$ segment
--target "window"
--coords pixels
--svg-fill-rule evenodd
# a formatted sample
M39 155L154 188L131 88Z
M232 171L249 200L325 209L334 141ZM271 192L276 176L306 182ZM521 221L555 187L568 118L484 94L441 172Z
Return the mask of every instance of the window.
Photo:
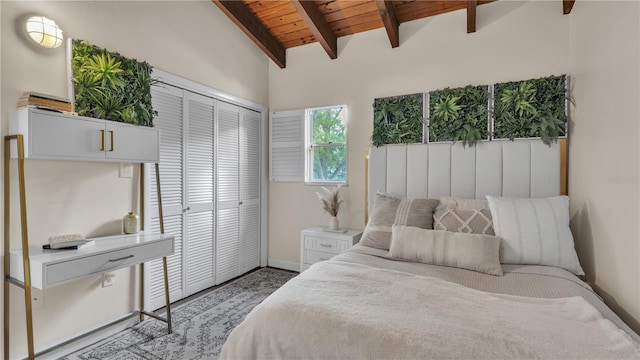
M308 109L305 112L306 145L305 164L306 168L305 175L305 182L311 184L347 184L347 139L346 135L347 117L347 107L343 106L338 106Z

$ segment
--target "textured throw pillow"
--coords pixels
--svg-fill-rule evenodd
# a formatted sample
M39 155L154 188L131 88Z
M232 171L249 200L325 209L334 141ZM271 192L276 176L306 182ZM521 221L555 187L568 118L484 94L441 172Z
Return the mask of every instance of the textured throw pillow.
M470 199L454 197L444 196L440 198L440 202L437 209L460 209L465 210L472 209L470 210L483 209L489 209L487 200L483 199Z
M567 196L533 199L510 198L487 196L493 220L493 224L496 235L503 238L501 249L501 262L509 264L525 264L553 266L565 269L577 275L583 275L584 273L579 263L574 246L574 241L569 226L569 200Z
M503 272L500 263L499 254L501 239L495 236L474 234L468 234L437 230L430 230L407 226L393 225L392 230L392 239L389 253L391 257L410 261L436 265L441 265L466 269L485 273L491 275L503 276Z
M360 244L371 247L388 250L391 239L392 225L396 224L401 225L406 225L429 229L433 229L433 211L438 204L438 200L428 199L414 199L394 196L389 194L377 193L374 202L370 217L362 236Z
M492 223L491 212L487 209L436 209L434 215L434 224L433 228L436 230L441 230L474 234L495 235Z

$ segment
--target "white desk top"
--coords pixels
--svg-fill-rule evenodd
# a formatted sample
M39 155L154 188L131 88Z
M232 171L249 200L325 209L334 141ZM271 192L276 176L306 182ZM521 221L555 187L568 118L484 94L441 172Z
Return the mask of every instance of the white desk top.
M94 240L84 245L79 246L77 250L53 250L43 249L42 246L29 246L29 254L31 261L36 261L42 263L52 263L101 254L120 249L138 246L164 240L174 236L165 234L140 234L128 234L91 238L86 240ZM10 250L15 255L22 256L22 249Z

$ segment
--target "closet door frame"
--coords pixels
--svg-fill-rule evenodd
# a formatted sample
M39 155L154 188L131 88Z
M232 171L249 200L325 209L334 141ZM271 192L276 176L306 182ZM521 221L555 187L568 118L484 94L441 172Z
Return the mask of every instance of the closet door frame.
M152 76L160 82L175 86L190 91L207 96L249 109L256 111L260 113L260 147L261 155L260 176L261 180L260 185L261 189L260 194L260 216L261 222L260 267L267 267L268 225L268 190L268 155L269 153L267 140L265 137L268 133L268 107L259 103L239 97L181 77L154 67ZM151 186L150 171L150 167L154 164L145 164L145 209L150 209L149 192L156 189ZM150 229L151 216L150 212L145 212L145 228ZM145 267L145 279L149 279L149 266ZM149 286L145 286L145 299L149 298L148 290ZM148 300L145 300L145 304L148 305Z

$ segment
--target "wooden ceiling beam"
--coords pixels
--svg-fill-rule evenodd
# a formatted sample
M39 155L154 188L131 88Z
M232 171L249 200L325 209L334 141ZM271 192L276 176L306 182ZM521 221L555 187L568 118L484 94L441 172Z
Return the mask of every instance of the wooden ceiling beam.
M281 68L286 68L286 49L270 32L245 4L241 1L225 0L212 0L244 33L252 39L257 46L261 49Z
M399 46L399 24L393 3L391 0L376 0L376 3L390 42L393 49Z
M475 33L476 31L476 10L478 1L476 0L467 0L466 11L467 9L467 33Z
M575 1L576 0L563 0L563 14L566 15L570 13L574 5Z
M292 0L292 3L308 27L325 50L331 59L337 59L337 36L334 34L326 20L314 1L304 0Z

